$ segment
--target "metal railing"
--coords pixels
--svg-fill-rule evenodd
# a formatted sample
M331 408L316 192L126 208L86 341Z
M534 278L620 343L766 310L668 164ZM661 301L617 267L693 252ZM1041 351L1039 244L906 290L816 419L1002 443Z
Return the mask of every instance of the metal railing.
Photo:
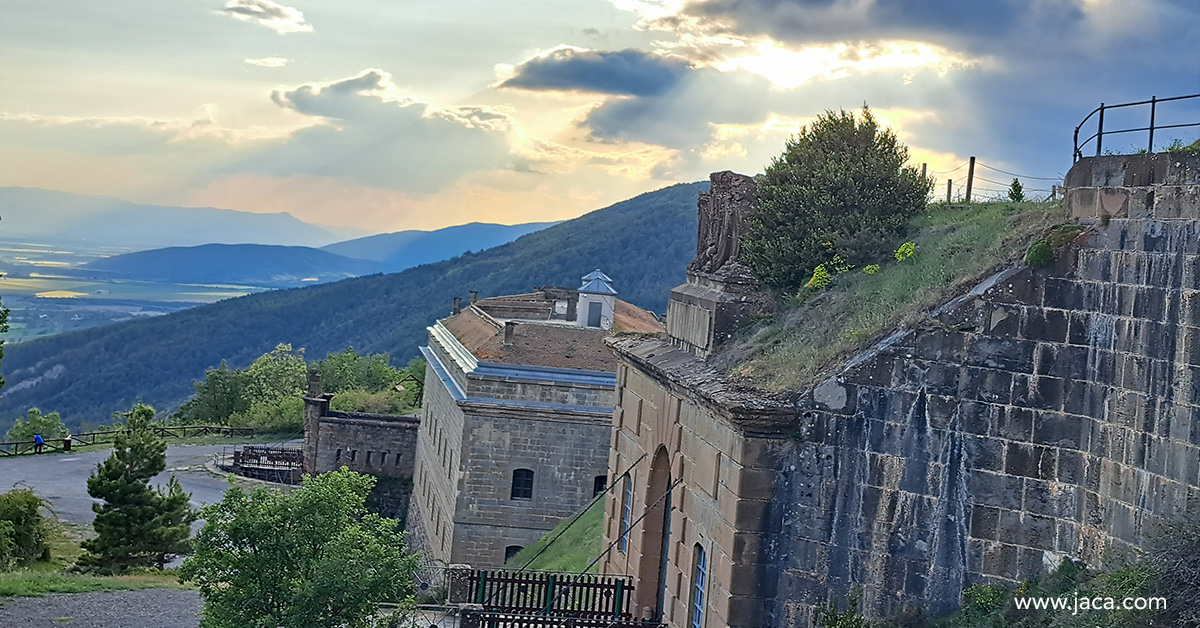
M632 618L632 577L617 575L605 575L496 569L498 570L471 570L461 589L470 595L467 599L451 599L451 602L479 604L482 612L507 615L540 614L549 616L627 621Z
M205 425L152 425L151 428L156 435L166 438L181 438L210 435L226 437L253 437L255 428L232 427ZM111 441L116 435L126 430L120 429L110 429L70 435L68 438L46 439L41 452L69 451L71 446L90 445ZM30 440L0 442L0 456L12 456L38 453L35 442Z
M1095 140L1095 155L1099 157L1102 153L1104 136L1127 133L1148 132L1147 152L1154 152L1154 130L1165 130L1200 126L1200 122L1164 125L1156 125L1157 105L1164 103L1200 98L1200 94L1194 94L1160 99L1154 96L1149 100L1111 105L1102 103L1085 117L1075 129L1074 134L1074 140L1073 161L1077 161L1083 157L1082 151L1090 141ZM1149 105L1148 118L1149 122L1148 126L1127 129L1107 130L1104 127L1105 112L1109 110ZM1083 127L1093 116L1097 116L1096 132L1080 142L1079 135Z

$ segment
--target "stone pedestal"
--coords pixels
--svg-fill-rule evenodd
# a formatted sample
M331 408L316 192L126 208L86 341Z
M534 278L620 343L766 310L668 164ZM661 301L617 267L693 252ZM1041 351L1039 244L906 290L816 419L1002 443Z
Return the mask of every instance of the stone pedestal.
M688 271L686 283L675 288L670 294L666 319L666 329L674 344L699 357L708 357L720 343L728 339L747 317L770 310L769 298L759 290L758 284L748 269L736 262L728 262L715 273Z

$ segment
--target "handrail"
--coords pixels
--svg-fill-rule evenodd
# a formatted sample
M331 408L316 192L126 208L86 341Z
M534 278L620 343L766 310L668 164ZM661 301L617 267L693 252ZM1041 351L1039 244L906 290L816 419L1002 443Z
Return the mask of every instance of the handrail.
M1154 152L1154 131L1179 128L1200 127L1200 122L1165 125L1155 125L1157 105L1163 103L1191 99L1200 98L1200 94L1193 94L1163 98L1153 97L1147 100L1110 105L1104 103L1087 114L1075 128L1073 146L1073 161L1077 161L1082 158L1082 150L1091 140L1096 140L1096 156L1101 156L1104 136L1124 133L1148 131L1147 152ZM1149 126L1143 127L1105 131L1104 126L1104 114L1106 110L1138 106L1150 105L1149 120ZM1079 134L1084 125L1098 112L1097 131L1082 142L1079 141Z

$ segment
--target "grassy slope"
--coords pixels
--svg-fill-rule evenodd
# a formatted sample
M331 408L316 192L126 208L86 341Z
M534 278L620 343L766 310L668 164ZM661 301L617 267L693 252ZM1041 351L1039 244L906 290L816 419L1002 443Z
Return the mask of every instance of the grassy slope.
M114 411L126 410L138 399L167 410L192 395L192 382L202 377L205 369L226 360L240 368L282 342L306 348L308 356L317 357L352 346L361 352L388 352L399 365L414 357L429 323L449 313L452 296L467 296L467 289L479 289L482 296L523 292L535 285L578 285L579 277L599 266L614 279L623 299L662 312L669 289L683 281L685 266L694 254L696 230L696 197L707 183L691 183L664 188L554 226L493 249L411 269L398 274L361 277L313 287L255 294L162 316L63 334L6 347L3 368L8 383L0 400L0 427L30 406L59 411L73 430L82 422L105 423Z
M602 552L602 529L604 514L604 500L600 500L595 503L570 527L563 531L572 520L567 519L535 544L525 548L509 562L508 567L520 567L524 565L546 545L548 541L563 533L560 537L528 567L529 569L571 572L580 572ZM590 572L596 572L597 568L593 566Z
M772 322L745 336L728 351L733 373L760 387L774 390L799 389L811 384L821 372L843 358L869 345L884 332L918 320L921 313L974 283L997 266L1023 254L1032 240L1047 226L1066 220L1064 211L1058 205L1035 203L989 203L973 205L966 209L935 205L914 221L911 239L917 246L916 253L906 261L880 260L881 270L872 276L857 270L837 277L829 289L804 303L778 314Z
M77 527L53 521L49 542L51 557L49 561L40 561L16 570L0 572L0 597L19 597L40 596L51 593L74 593L96 591L130 590L152 588L181 588L174 571L169 570L162 572L153 571L116 576L102 576L74 573L67 571L82 553L80 543L85 527Z

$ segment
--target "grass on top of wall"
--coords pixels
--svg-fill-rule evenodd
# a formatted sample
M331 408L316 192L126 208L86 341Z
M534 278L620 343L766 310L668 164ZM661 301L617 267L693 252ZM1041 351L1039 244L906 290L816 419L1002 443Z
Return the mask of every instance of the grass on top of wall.
M548 549L529 565L526 569L571 572L580 572L602 552L602 530L604 514L604 500L600 499L593 504L568 528L571 519L564 520L549 533L536 543L525 548L505 565L510 568L518 568L524 565L546 546L547 542L558 537ZM590 573L597 573L597 566L591 566Z
M830 286L816 294L805 288L771 319L745 332L724 351L731 374L766 390L798 390L813 384L821 373L880 338L885 332L918 322L927 310L945 301L949 296L965 290L1002 264L1021 258L1034 238L1047 227L1067 220L1064 208L1058 203L1019 203L997 202L968 205L932 205L914 220L908 239L916 244L915 254L905 260L880 259L878 272L867 274L861 267L836 276Z

